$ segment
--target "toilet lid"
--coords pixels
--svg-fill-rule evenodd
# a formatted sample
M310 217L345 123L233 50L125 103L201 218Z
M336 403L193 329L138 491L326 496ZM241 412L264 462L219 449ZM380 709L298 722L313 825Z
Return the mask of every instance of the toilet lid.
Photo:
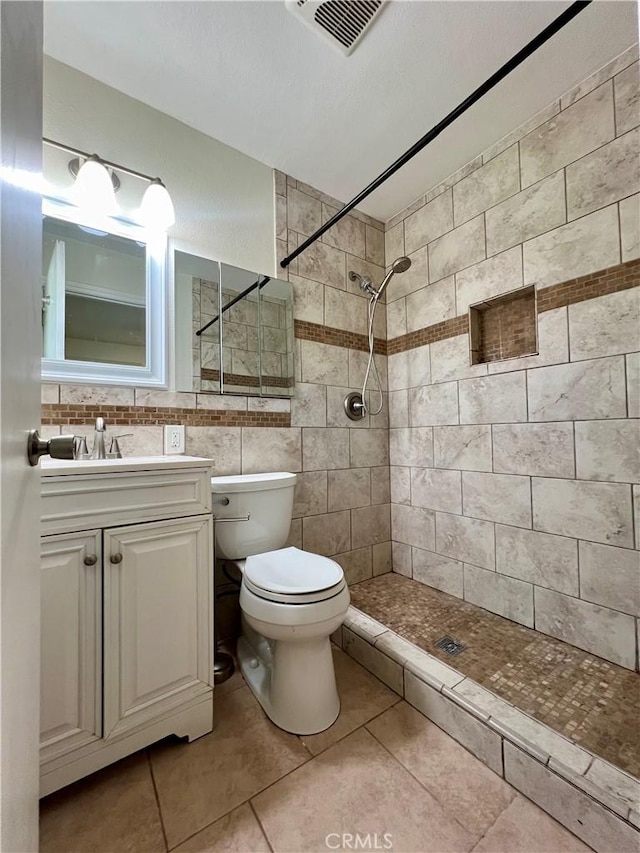
M296 596L328 590L343 584L344 576L342 568L331 559L292 547L255 555L247 558L244 571L244 579L251 585L266 591L286 596Z

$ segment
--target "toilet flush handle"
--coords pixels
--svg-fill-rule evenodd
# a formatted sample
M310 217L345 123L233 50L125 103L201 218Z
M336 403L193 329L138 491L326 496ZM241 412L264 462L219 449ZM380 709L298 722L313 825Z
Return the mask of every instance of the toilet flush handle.
M214 504L220 504L224 506L227 506L230 502L229 498L225 496L221 496L223 497L215 499L211 502Z

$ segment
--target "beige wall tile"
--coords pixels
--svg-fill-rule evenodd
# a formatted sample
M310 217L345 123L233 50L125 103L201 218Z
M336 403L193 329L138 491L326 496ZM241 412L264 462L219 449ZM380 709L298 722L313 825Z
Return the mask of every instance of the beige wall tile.
M453 210L452 191L448 190L406 218L404 222L405 246L405 252L411 253L433 241L438 237L453 229ZM389 257L386 264L390 264L393 258Z
M198 393L196 396L197 400L196 404L196 408L218 411L246 411L248 407L248 398L244 396L233 394L224 395L205 393ZM252 398L255 400L260 398Z
M378 576L390 572L392 569L391 542L389 541L382 543L376 544L372 546L372 558L373 576Z
M389 431L389 457L391 465L400 465L422 467L431 467L433 463L433 430L427 426L417 428L405 428L393 429Z
M640 353L635 353L626 356L627 397L628 401L628 413L629 417L640 418Z
M392 504L391 509L391 518L392 540L398 542L427 550L435 550L435 515L433 511L417 507ZM394 569L395 567L395 555L394 557Z
M322 219L321 202L296 189L289 187L287 194L287 220L288 228L306 236L310 235L322 225Z
M466 748L499 775L502 775L501 738L481 722L459 707L410 672L405 672L405 697L407 701Z
M605 295L568 306L570 351L572 361L636 351L640 343L640 286L630 289Z
M536 629L630 669L635 669L636 650L635 645L635 626L633 617L613 610L539 587L535 587L535 611Z
M403 298L387 304L386 308L387 324L387 331L388 339L392 339L403 335L407 333L406 300Z
M346 288L346 272L345 253L322 242L315 242L297 258L298 264L297 274L305 278L310 279L342 289Z
M411 426L422 426L453 425L458 424L458 391L456 382L451 382L419 387L408 391L409 413L409 422Z
M428 257L428 248L425 246L408 255L411 261L411 267L403 273L395 275L388 288L385 293L387 303L404 297L413 292L426 286L429 282ZM395 259L391 257L391 262Z
M405 255L404 234L404 220L399 222L391 228L385 232L385 266L387 266L387 259L390 263L394 259Z
M292 285L294 296L294 315L296 319L319 324L324 323L324 285L320 282L291 275L289 279Z
M58 384L44 383L41 384L41 402L50 404L59 403L60 401L60 387Z
M580 577L580 597L584 600L633 615L640 616L640 557L637 551L589 542L581 541L579 545Z
M407 390L399 390L397 391L390 391L388 396L389 410L389 426L393 428L402 427L407 427L409 424L409 402Z
M621 418L626 416L625 368L623 355L563 365L539 368L527 371L529 419L533 421L548 421L613 418Z
M620 202L618 206L620 218L621 253L621 258L623 262L640 257L640 195L634 195Z
M574 478L575 474L573 424L568 422L537 424L494 424L492 428L493 442L493 466L495 472L500 473Z
M319 427L326 426L326 386L296 382L295 389L295 396L291 401L291 426L305 427L310 426Z
M361 258L365 258L366 253L365 240L365 224L353 216L348 214L323 235L322 240L327 244ZM323 203L323 222L325 222L338 211Z
M359 548L384 542L390 540L390 509L389 504L370 506L351 510L351 526L352 548Z
M575 422L575 430L577 477L584 480L594 480L614 482L640 483L640 419Z
M213 468L214 474L220 476L238 474L242 472L241 449L241 427L192 427L186 426L185 451L190 455L205 457L213 459Z
M521 287L523 282L522 257L522 247L519 245L457 273L455 277L456 285L456 315L466 314L469 306Z
M372 566L371 547L363 547L358 549L334 556L335 561L342 567L348 585L354 584L373 577Z
M407 351L407 365L408 381L409 387L414 387L429 384L431 380L430 355L430 345L424 345Z
M549 285L565 281L615 265L620 262L620 244L617 205L612 205L541 235L524 244L524 284Z
M463 511L466 516L523 527L531 527L531 496L530 481L528 477L513 475L472 472L463 472L462 479Z
M388 356L387 364L388 368L388 382L390 391L409 389L409 351L405 351Z
M350 463L352 467L384 466L389 464L388 430L375 428L366 430L349 430L350 444Z
M437 512L436 517L436 548L427 548L460 561L493 570L495 565L494 525L490 522L449 514Z
M353 468L345 470L333 470L328 472L328 511L335 511L371 505L370 492L370 468Z
M303 470L318 470L345 469L349 467L349 430L336 428L316 428L311 427L302 429Z
M521 125L486 150L483 154L483 162L486 163L541 125L560 112L560 101L557 100L552 102Z
M324 322L326 326L363 334L367 334L367 303L365 298L329 287L325 291L325 315Z
M117 427L111 429L111 434L120 432L120 429L124 429L133 434L129 437L123 437L119 439L119 444L124 457L133 456L155 456L163 454L163 426L139 426L135 425L130 427ZM109 433L107 433L107 439L109 439Z
M518 148L517 144L507 149L455 185L453 191L455 222L457 226L518 192L520 188L520 172Z
M304 550L327 556L343 553L349 551L351 547L350 532L350 515L348 511L329 513L325 515L310 516L302 519L302 540Z
M340 427L360 430L368 428L372 419L368 415L356 421L349 419L344 408L344 403L345 397L355 388L351 387L340 387L329 385L326 389L327 419L327 426L332 427ZM379 395L374 392L374 403L378 405Z
M536 183L486 212L487 246L487 254L491 256L557 227L566 221L564 173L560 171Z
M612 139L615 135L613 108L613 87L611 82L607 82L533 131L520 141L521 174L523 186L528 186L594 150Z
M407 332L416 331L456 316L454 276L450 276L437 282L410 294L406 298L406 314Z
M531 800L536 803L594 849L631 850L637 843L636 832L623 821L589 797L514 746L504 742L505 779Z
M397 504L411 505L411 468L392 465L390 468L390 482L391 502Z
M288 471L297 472L302 470L301 433L300 428L274 428L244 427L242 431L242 473L255 473L273 471Z
M434 282L451 274L477 263L486 257L485 250L485 233L484 216L481 215L445 234L429 245L429 281Z
M638 57L638 45L634 44L588 77L564 95L561 97L561 105L563 110L578 100L591 92L603 83L610 79L632 64Z
M60 403L71 403L101 405L125 405L130 406L134 405L134 389L125 387L60 384Z
M495 529L496 543L496 571L502 574L573 596L578 596L579 592L577 540L504 525L497 524Z
M366 224L366 258L367 260L380 266L385 266L385 232Z
M432 343L430 347L431 367L431 382L436 383L459 379L464 379L487 374L487 364L470 365L469 335L465 334Z
M411 473L411 501L412 505L451 513L462 514L462 490L461 475L460 471L431 468L412 468Z
M629 485L596 482L532 478L533 520L533 529L625 547L633 548L631 489Z
M412 548L413 579L459 598L463 598L463 563L459 561L443 556L432 551L428 551L417 548Z
M567 167L566 172L567 202L567 216L570 221L640 191L640 165L638 155L640 137L637 129L628 132Z
M637 126L640 120L640 68L637 61L614 77L614 94L616 129L619 135Z
M403 691L403 673L402 666L390 658L345 627L343 631L343 650L352 657L394 691L401 696Z
M285 544L283 547L296 547L300 549L303 549L302 536L302 518L292 520L290 528L289 535Z
M328 509L327 502L327 472L323 471L298 473L295 488L293 514L292 518L327 513Z
M501 375L489 376L466 380L459 382L459 396L460 420L462 424L507 422L505 423L527 421L527 405L525 371L518 371Z
M412 550L411 546L405 544L393 541L392 544L392 568L393 572L397 573L410 578L412 577L412 558L411 554ZM393 515L393 506L392 513Z
M464 599L470 602L528 627L533 627L534 622L533 609L533 585L510 577L470 565L464 565Z
M452 426L434 427L434 464L436 468L450 468L475 471L492 471L491 425L473 425L471 426Z
M344 348L315 342L304 339L301 343L302 381L337 386L348 386L348 350Z
M371 504L385 504L390 503L390 480L389 465L377 467L371 467Z

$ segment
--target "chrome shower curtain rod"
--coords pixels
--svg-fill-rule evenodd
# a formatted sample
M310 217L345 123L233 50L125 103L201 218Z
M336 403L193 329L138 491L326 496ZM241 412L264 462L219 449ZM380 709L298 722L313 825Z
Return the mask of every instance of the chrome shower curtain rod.
M588 6L593 0L576 0L562 13L454 109L348 203L279 263L282 268L287 268L291 262L311 245L431 142L445 129L531 55Z

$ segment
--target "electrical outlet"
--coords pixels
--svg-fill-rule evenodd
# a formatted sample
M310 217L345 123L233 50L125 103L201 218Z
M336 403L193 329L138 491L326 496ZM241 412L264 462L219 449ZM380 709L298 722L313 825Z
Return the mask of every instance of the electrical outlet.
M164 430L164 452L166 455L173 454L183 454L185 451L185 427L182 425L165 425Z

